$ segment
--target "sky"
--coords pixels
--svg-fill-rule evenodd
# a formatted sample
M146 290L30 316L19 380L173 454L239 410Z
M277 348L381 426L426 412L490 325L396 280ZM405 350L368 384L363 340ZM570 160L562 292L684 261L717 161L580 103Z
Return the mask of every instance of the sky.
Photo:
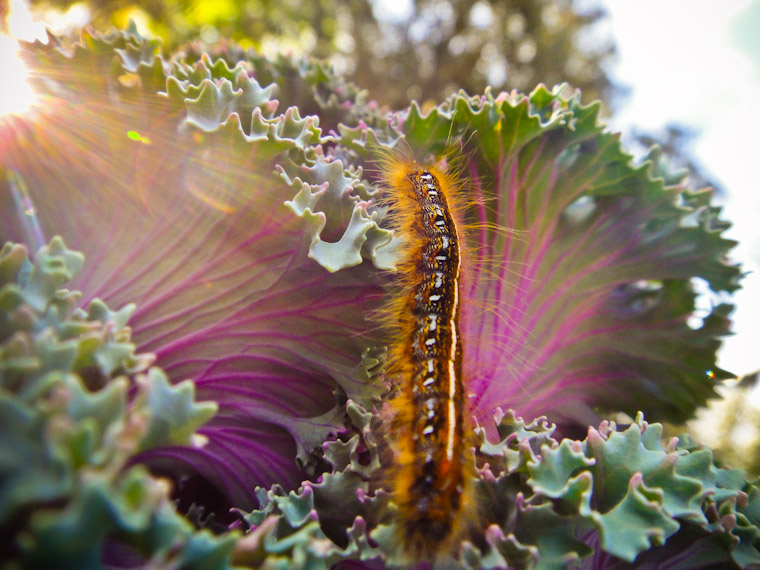
M743 282L743 289L734 296L737 309L733 315L735 335L726 340L718 365L739 375L760 370L760 199L756 171L760 156L760 114L757 108L760 103L760 0L587 0L582 4L603 6L610 15L604 23L617 45L618 55L608 68L614 80L630 90L608 126L613 130L631 133L632 127L657 132L672 122L699 132L692 153L711 179L716 181L726 193L719 200L724 206L724 217L735 224L727 235L740 243L732 254L748 273ZM24 39L45 38L43 25L32 22L23 9L16 9L11 24L12 33ZM13 54L15 41L0 35L0 64L7 79L11 72L21 77L25 71ZM31 99L31 91L18 87L20 82L8 80L6 85L15 85L13 90L2 94L0 111L22 109ZM406 0L395 0L398 6L411 6ZM21 0L12 0L12 5L21 6ZM703 304L713 302L707 297L702 297Z
M733 297L738 308L733 315L735 335L727 339L719 357L719 366L740 375L760 370L760 195L757 169L760 158L760 17L760 0L605 0L599 2L609 13L608 24L618 49L618 56L610 68L615 81L629 87L631 91L610 123L611 129L627 132L634 126L652 131L661 130L667 123L675 123L697 130L698 136L693 146L693 154L711 179L726 192L717 202L724 205L724 217L735 224L726 235L740 242L731 255L750 273L743 279L743 289Z

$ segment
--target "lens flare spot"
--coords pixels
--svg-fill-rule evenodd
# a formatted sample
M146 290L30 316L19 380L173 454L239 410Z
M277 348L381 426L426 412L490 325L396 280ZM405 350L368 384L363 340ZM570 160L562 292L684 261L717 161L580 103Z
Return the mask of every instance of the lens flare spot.
M713 379L715 378L715 374L713 370L707 370L705 373L705 374L708 378Z
M134 141L139 142L143 144L150 145L152 141L147 137L140 135L137 131L131 130L127 132L127 137Z

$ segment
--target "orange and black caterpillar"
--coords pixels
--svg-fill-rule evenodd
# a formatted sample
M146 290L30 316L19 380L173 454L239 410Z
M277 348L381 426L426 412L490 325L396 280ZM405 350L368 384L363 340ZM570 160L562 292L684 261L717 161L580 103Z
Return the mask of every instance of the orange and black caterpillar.
M456 185L452 176L434 167L423 167L411 161L390 161L387 165L386 184L390 189L391 217L405 243L398 267L400 287L386 310L386 318L395 334L390 346L388 371L397 382L397 394L392 403L394 414L391 437L398 456L391 477L394 501L398 508L399 539L406 558L434 560L450 554L467 518L472 470L472 456L468 462L467 426L468 422L462 373L462 343L459 332L463 247L456 207L452 207Z

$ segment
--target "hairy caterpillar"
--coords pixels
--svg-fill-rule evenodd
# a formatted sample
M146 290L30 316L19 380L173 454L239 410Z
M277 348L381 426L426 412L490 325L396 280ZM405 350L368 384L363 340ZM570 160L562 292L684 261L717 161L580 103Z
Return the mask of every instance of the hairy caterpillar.
M398 508L399 540L405 556L414 560L435 560L449 554L462 531L470 506L472 459L467 457L469 425L462 372L463 347L459 332L461 305L461 273L464 251L455 178L435 166L424 167L413 161L390 158L384 164L384 182L389 192L390 214L394 228L404 241L398 268L398 291L385 308L385 317L394 336L390 346L388 370L396 382L396 395L391 403L394 414L391 437L396 449L397 459L390 478L394 501Z

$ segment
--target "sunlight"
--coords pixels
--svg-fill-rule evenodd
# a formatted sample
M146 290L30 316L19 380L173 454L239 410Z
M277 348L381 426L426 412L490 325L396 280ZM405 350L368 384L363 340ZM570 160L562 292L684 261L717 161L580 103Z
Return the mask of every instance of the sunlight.
M0 100L0 116L13 113L21 113L33 105L36 99L34 92L28 82L28 72L19 56L17 39L32 40L45 38L44 25L38 22L33 21L27 4L22 0L11 0L8 24L10 35L0 35L0 67L3 71L3 82L11 87L5 89L4 95Z
M7 36L0 36L0 67L3 71L3 81L12 88L6 88L4 96L0 100L0 116L12 113L21 113L30 107L35 102L35 95L27 81L28 73L18 55L18 45L15 39Z

